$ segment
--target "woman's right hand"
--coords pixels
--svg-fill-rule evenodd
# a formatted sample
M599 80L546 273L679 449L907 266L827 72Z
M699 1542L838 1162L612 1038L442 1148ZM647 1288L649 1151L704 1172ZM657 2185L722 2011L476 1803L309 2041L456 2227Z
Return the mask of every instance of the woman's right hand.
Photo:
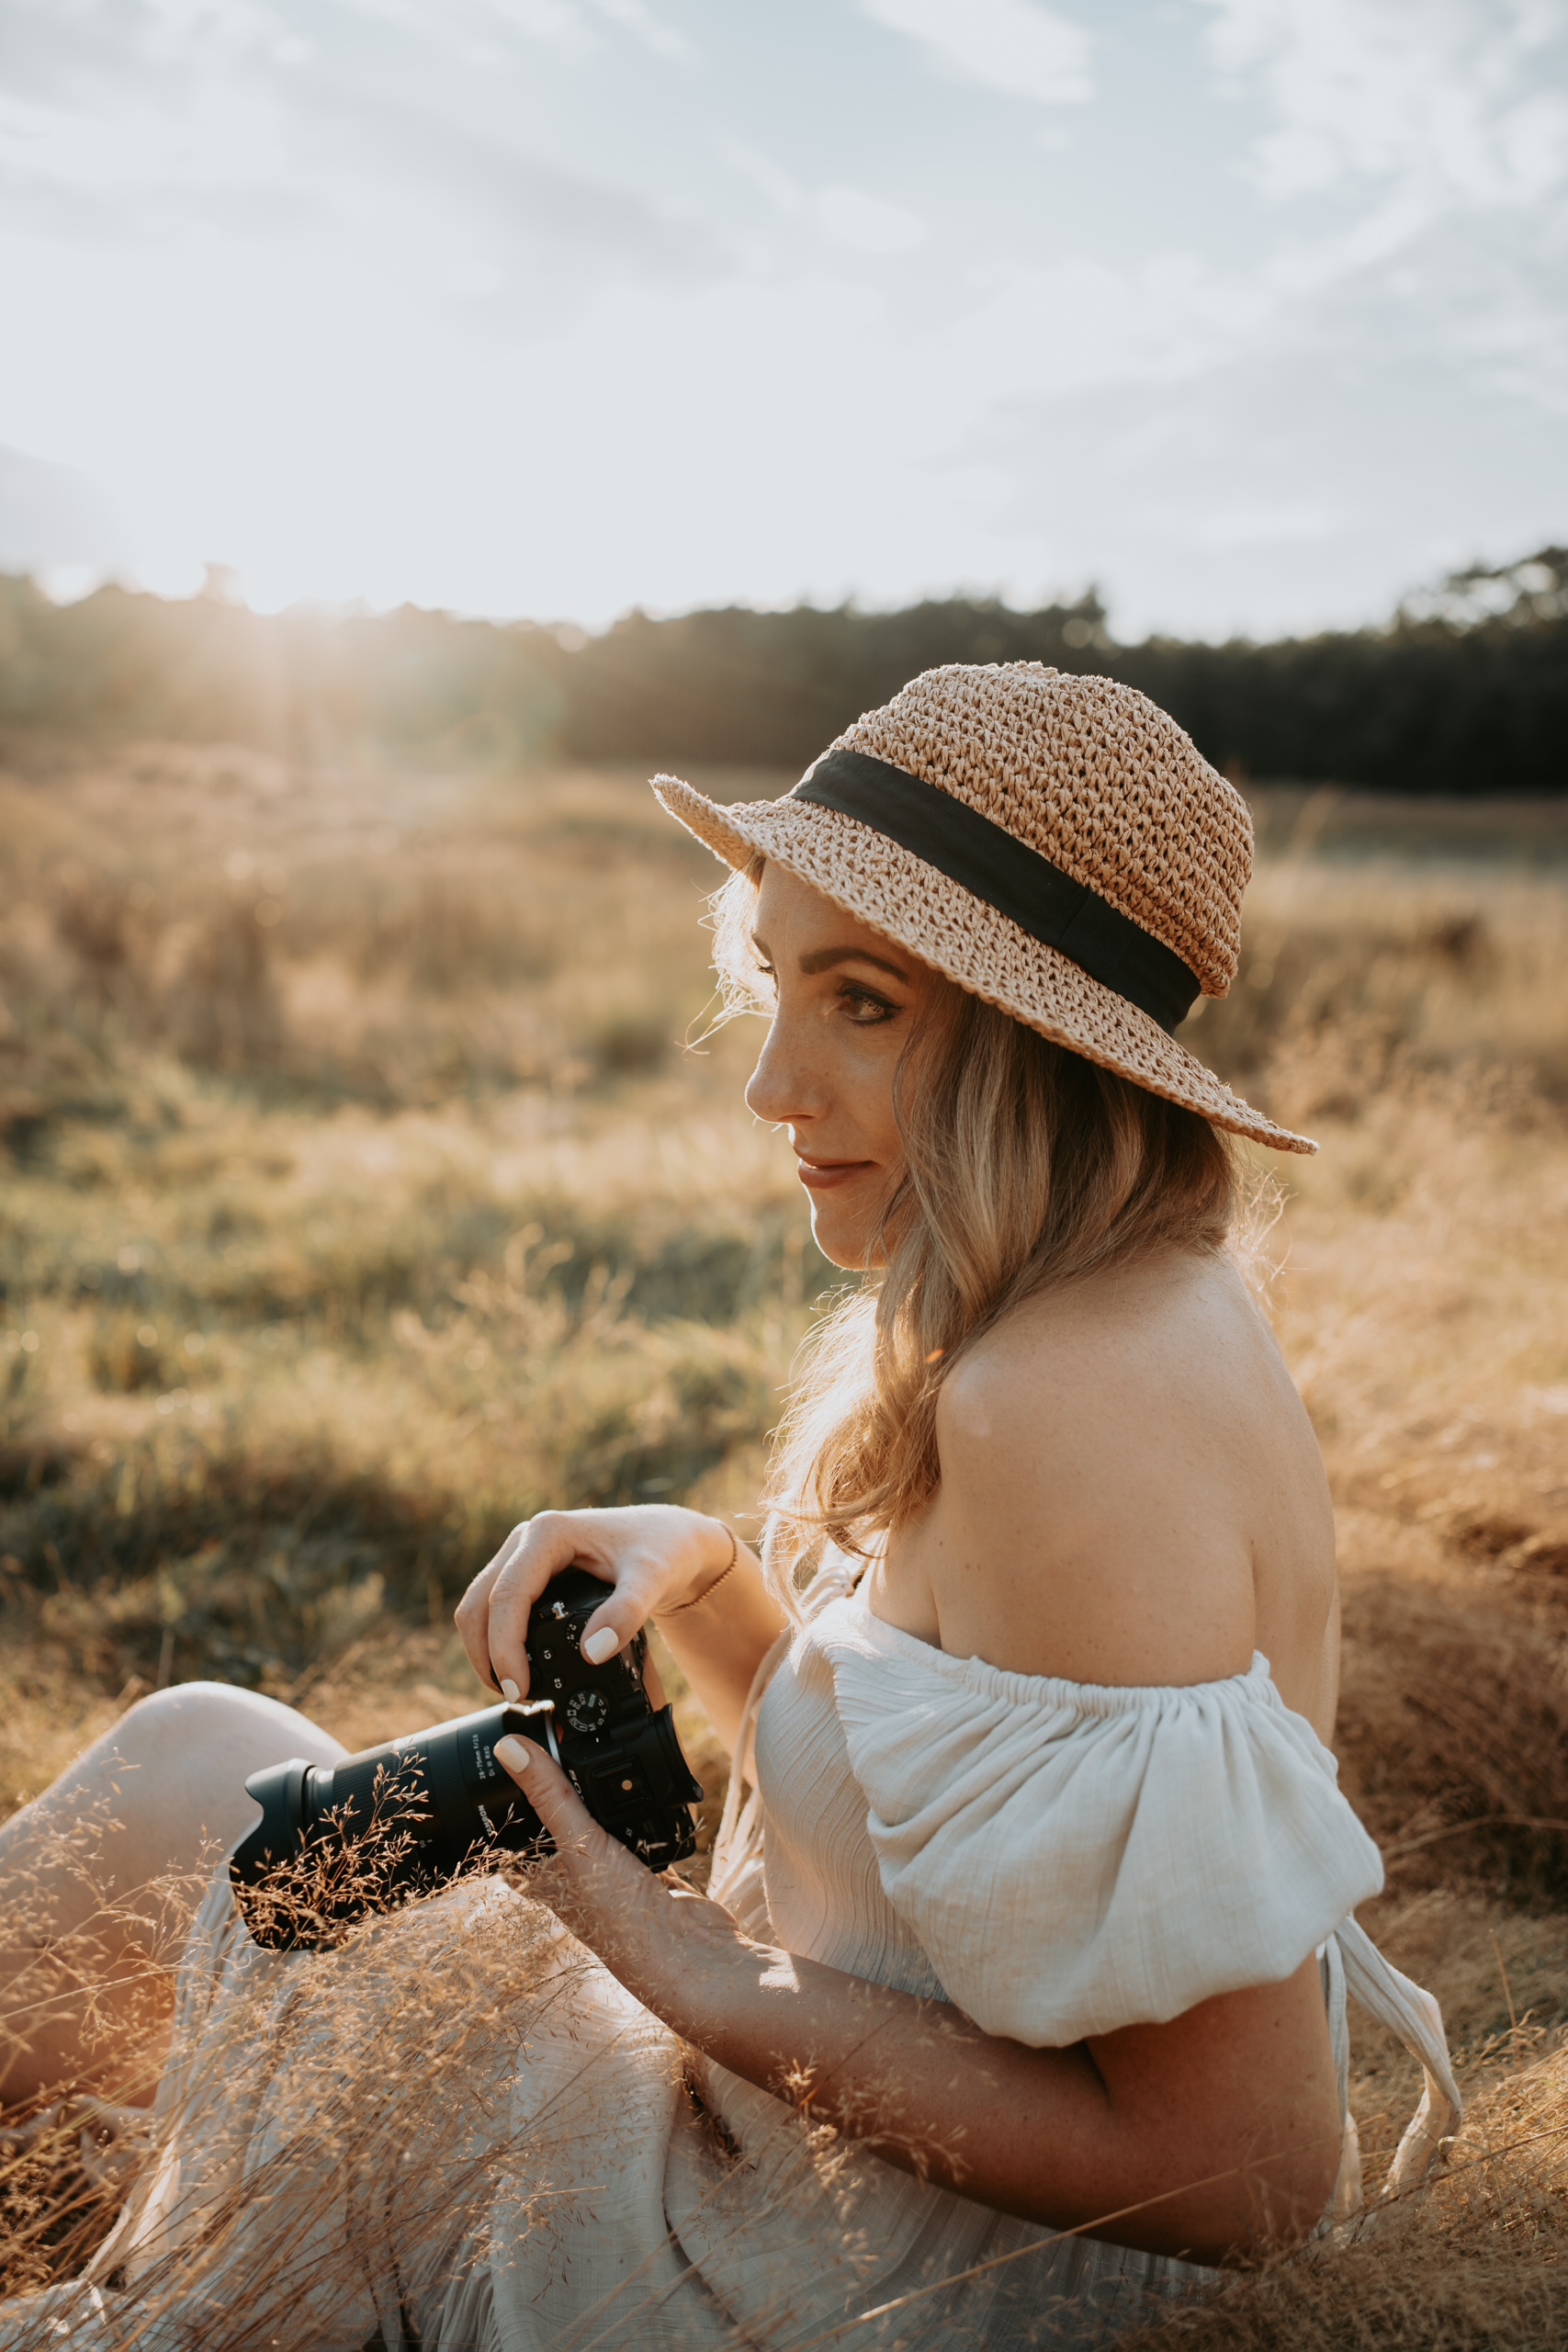
M509 1698L528 1693L528 1664L525 1644L531 1610L555 1574L575 1564L601 1578L611 1589L585 1625L581 1647L590 1663L602 1664L627 1643L649 1616L698 1600L734 1559L734 1539L724 1522L687 1509L664 1504L543 1513L513 1529L495 1556L472 1581L454 1614L468 1656L479 1679Z

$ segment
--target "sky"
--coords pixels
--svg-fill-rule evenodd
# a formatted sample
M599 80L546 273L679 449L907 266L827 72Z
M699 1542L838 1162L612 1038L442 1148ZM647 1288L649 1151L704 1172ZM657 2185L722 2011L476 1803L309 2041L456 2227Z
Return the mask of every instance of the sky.
M0 563L72 595L105 576L185 594L218 562L253 605L404 602L602 625L627 607L905 602L928 593L999 594L1019 605L1097 585L1117 635L1269 636L1383 617L1402 594L1472 560L1506 560L1568 536L1568 0L0 0Z

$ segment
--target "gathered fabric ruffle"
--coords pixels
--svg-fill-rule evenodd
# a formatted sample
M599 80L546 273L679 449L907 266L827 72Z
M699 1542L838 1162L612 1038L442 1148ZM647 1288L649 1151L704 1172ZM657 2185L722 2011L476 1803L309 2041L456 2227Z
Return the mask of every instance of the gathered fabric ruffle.
M1383 1882L1378 1850L1337 1788L1335 1762L1304 1719L1285 1708L1260 1653L1246 1674L1187 1687L1111 1688L1003 1672L981 1660L953 1658L877 1620L847 1596L821 1613L812 1634L832 1668L837 1706L884 1888L953 1998L983 2029L1036 2046L1063 2046L1136 2022L1168 2020L1213 1995L1282 1980Z

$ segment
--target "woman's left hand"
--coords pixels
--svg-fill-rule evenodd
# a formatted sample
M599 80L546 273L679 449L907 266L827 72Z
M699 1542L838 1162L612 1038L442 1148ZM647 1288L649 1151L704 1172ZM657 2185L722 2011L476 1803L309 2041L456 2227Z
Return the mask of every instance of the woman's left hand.
M513 1735L496 1742L495 1757L528 1799L554 1842L556 1855L540 1868L534 1889L564 1923L646 2007L688 2038L703 2012L712 2020L728 1971L758 1948L749 1945L730 1913L710 1899L651 1871L593 1819L559 1766L536 1743Z

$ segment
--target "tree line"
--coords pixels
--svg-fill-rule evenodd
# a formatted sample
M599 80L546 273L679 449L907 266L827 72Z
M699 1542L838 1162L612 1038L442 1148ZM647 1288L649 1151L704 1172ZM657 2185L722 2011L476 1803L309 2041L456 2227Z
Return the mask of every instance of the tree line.
M0 725L83 738L134 735L243 742L306 760L357 752L521 760L545 755L682 763L802 767L862 710L885 700L911 674L942 662L1032 660L1125 680L1173 713L1210 759L1236 776L1454 796L1560 793L1568 788L1568 549L1550 548L1512 565L1458 572L1376 628L1263 643L1114 642L1094 595L1021 612L987 599L929 600L900 611L709 609L662 620L635 611L599 635L538 624L475 621L410 606L383 615L253 614L220 592L176 602L107 585L72 605L55 605L28 580L0 575Z

